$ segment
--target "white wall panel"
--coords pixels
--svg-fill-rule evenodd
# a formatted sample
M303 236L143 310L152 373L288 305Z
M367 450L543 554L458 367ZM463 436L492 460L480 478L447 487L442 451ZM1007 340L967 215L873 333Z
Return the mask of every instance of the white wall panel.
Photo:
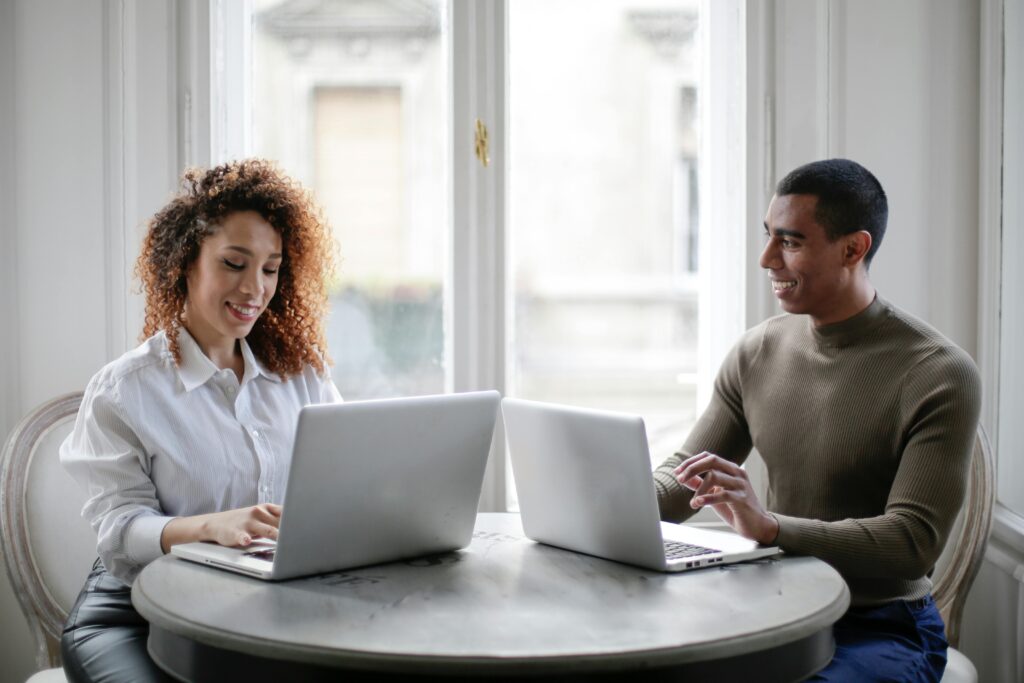
M15 86L15 4L6 0L0 3L0 208L0 296L0 438L4 437L16 422L20 413L17 367L17 279L16 180L17 174L14 155L14 123L15 111L13 94Z
M926 0L892 3L868 0L862 3L850 2L837 3L833 30L840 48L833 54L838 78L832 84L838 125L831 138L838 146L829 153L858 161L874 173L888 193L890 213L887 232L872 267L872 279L882 296L926 320L929 312L929 266L927 233L929 184L928 173L930 139L928 125L931 115L929 89L931 64L927 62L927 45L932 39L926 30L907 28L927 25Z
M832 86L837 108L844 113L834 155L854 157L876 173L890 197L889 231L873 267L872 277L882 295L931 323L972 354L976 352L977 252L978 47L979 19L977 5L956 0L921 0L893 3L882 0L845 0L834 7L843 20L832 23L842 49L833 53L840 77Z
M61 393L83 388L93 372L106 362L106 346L104 269L109 265L104 249L104 192L103 11L101 0L50 0L46 2L18 2L16 28L15 164L18 170L16 221L18 227L19 333L22 408L26 410Z
M872 279L882 296L931 323L972 354L976 349L977 253L978 11L974 4L951 0L910 0L894 3L883 0L834 0L828 4L811 0L782 0L777 5L775 25L776 38L775 117L776 180L800 164L827 157L847 157L862 163L880 179L890 199L889 229L872 268Z
M21 411L18 377L17 260L17 185L18 171L14 154L15 134L15 65L17 54L16 30L17 24L17 5L11 0L0 0L0 439L4 440L19 418ZM33 669L34 645L14 594L6 578L6 573L1 573L0 579L0 681L23 681Z
M1020 650L1024 641L1024 588L1020 553L992 539L987 561L982 564L964 612L961 648L978 670L979 680L985 683L1018 683L1024 679L1024 667ZM1000 561L992 562L997 557Z
M101 366L135 344L141 327L141 296L127 294L135 285L131 273L147 218L168 200L175 187L178 170L175 21L178 9L176 2L140 3L123 0L0 0L0 207L0 320L0 432L3 436L26 411L58 394L81 389ZM0 582L0 683L25 680L34 667L34 647L6 576Z
M827 157L828 51L827 19L830 5L816 0L782 0L776 4L774 29L775 53L774 86L775 158L774 186L786 173L800 165Z
M17 353L11 360L18 379L12 392L5 386L5 398L20 414L55 395L81 388L106 357L104 269L109 265L104 252L103 117L103 52L102 7L101 0L49 0L43 3L23 0L4 3L4 47L10 59L3 60L12 74L1 82L2 100L12 108L3 132L12 143L4 147L14 175L4 186L14 197L4 247L15 261L16 285L12 290L16 299L4 319L17 321L7 333ZM6 578L0 582L2 680L21 681L33 668L34 645Z

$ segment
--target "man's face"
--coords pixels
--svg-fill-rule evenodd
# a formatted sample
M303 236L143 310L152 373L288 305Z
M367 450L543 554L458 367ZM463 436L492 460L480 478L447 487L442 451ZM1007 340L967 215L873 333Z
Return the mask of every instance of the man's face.
M774 196L770 204L764 222L767 242L759 260L760 265L768 271L774 293L783 309L789 313L810 315L816 326L845 319L848 308L846 300L852 271L847 257L847 239L829 240L823 227L814 218L817 196L801 194Z

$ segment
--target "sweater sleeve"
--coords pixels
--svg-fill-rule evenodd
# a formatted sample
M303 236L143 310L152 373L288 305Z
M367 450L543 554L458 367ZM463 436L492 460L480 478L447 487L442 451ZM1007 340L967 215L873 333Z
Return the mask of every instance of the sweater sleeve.
M938 559L963 500L980 408L980 379L973 361L961 350L948 348L934 352L909 371L903 379L900 402L900 419L903 427L904 445L883 514L875 517L826 522L776 514L780 528L776 543L788 552L815 556L833 565L846 577L916 579L926 576Z
M751 438L743 410L741 376L746 338L734 347L725 358L716 378L710 403L693 428L681 449L666 459L654 472L653 476L661 520L680 523L696 512L690 506L691 492L676 481L672 471L685 459L702 452L707 451L740 464L745 461L751 449Z

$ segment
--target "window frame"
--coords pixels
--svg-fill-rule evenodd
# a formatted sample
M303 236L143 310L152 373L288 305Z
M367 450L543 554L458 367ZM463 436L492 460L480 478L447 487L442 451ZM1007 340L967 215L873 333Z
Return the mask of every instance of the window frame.
M448 262L445 285L446 391L496 389L505 395L510 379L514 327L508 278L511 271L507 232L508 126L508 0L451 0L449 17L450 98L450 168ZM701 99L703 121L714 125L700 142L701 273L710 273L709 262L718 268L717 282L741 282L741 287L710 287L710 274L701 276L698 407L702 410L721 359L746 327L761 320L771 310L760 285L746 276L752 248L760 249L751 219L766 203L762 190L770 160L771 118L761 107L749 107L750 102L768 101L761 92L771 84L759 70L771 48L762 31L769 11L740 0L700 0L702 44L719 47L714 54L703 53L702 77L709 94ZM252 91L250 62L251 44L251 1L198 0L183 4L180 38L184 101L183 159L200 166L250 154L251 109L245 101ZM499 419L480 503L481 511L506 511L511 477L502 425ZM474 133L478 119L488 128L490 164L485 168L475 156ZM728 163L710 163L710 144L729 145ZM763 467L755 453L749 467L756 487L764 489ZM708 117L709 107L725 107L726 117ZM709 83L729 83L729 88L707 88ZM731 315L708 315L727 308ZM729 207L720 211L706 211L711 206Z
M1005 22L1005 0L983 0L981 6L980 102L979 109L980 144L979 165L979 265L978 358L983 390L981 420L995 449L997 474L1007 460L1019 452L1020 443L1011 443L1013 435L1008 425L1014 425L1013 406L1006 399L1004 374L1008 369L1004 359L1014 349L1003 343L1007 338L1005 324L1007 307L1015 294L1005 266L1010 259L1004 252L1004 220L1005 108L1008 104L1005 94L1005 44L1011 40L1019 40L1022 36L1007 36L1010 27ZM1024 514L1001 501L997 487L993 521L993 537L1018 552L1024 552ZM997 557L1000 552L990 544L987 556ZM1024 103L1015 102L1017 109Z

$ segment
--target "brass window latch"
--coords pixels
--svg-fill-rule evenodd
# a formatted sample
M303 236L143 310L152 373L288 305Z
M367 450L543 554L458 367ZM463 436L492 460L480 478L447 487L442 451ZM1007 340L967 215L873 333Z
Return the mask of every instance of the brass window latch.
M489 156L489 147L488 132L487 128L481 120L477 118L475 129L475 152L476 156L485 168L489 166L490 159Z

